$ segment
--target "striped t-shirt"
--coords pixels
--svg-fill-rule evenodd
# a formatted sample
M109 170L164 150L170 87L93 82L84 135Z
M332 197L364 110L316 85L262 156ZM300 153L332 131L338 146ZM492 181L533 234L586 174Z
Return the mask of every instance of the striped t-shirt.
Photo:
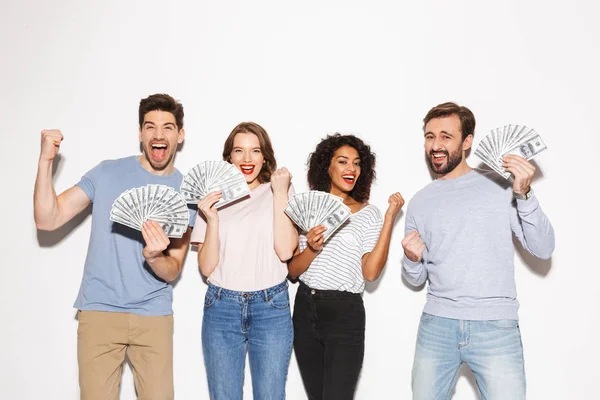
M330 290L347 291L353 293L363 293L365 282L362 272L362 259L363 255L372 251L376 244L382 227L383 221L380 211L374 205L368 205L352 215L325 243L322 250L316 257L306 271L298 278L310 287L319 290ZM307 246L307 240L305 235L300 235L299 245L302 252Z

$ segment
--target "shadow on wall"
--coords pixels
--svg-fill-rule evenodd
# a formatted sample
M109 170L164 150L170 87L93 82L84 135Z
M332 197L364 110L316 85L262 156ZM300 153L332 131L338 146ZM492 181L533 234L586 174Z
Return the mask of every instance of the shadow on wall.
M409 283L408 282L404 276L402 276L402 282L404 286L414 292L419 292L424 289L427 283L427 281L426 281L422 284L418 286L414 286Z
M527 265L530 270L536 275L544 277L548 275L551 269L552 263L552 258L546 260L540 259L532 255L526 250L523 247L517 238L513 234L513 241L516 252L523 263ZM534 160L530 160L531 164L536 168L532 181L532 187L534 187L534 183L544 176L539 167ZM503 186L512 186L513 182L512 176L504 181L502 179L499 174L497 182ZM490 170L484 163L480 163L477 167L479 169ZM540 199L540 203L543 203L543 199Z
M534 274L542 277L546 277L550 272L552 265L552 258L546 259L540 259L532 255L526 250L522 246L520 242L513 235L513 240L516 252L521 260Z
M392 240L390 244L390 247L394 245L399 245L401 246L400 242L404 236L404 226L398 226L399 222L405 214L404 210L408 202L405 198L405 203L403 207L399 212L394 222L393 227L393 233ZM379 278L372 282L366 281L365 284L365 291L371 294L375 292L378 288L385 275L388 268L389 258L388 258L380 275ZM387 204L384 208L379 208L384 215L387 210Z
M193 255L194 260L197 260L198 252L198 246L194 244L190 244L190 252L196 253ZM205 285L208 285L208 282L207 277L204 276L201 271L199 267L198 269L198 272L202 280Z
M91 204L63 226L53 231L47 231L37 230L37 236L38 242L41 247L52 247L59 243L68 236L73 233L76 228L83 223L83 221L92 213L92 207Z

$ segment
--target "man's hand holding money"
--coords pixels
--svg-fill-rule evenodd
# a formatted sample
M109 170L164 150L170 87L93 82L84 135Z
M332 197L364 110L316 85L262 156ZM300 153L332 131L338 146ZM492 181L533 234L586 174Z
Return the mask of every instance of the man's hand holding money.
M163 255L164 249L165 251L170 243L170 241L166 234L157 222L148 220L143 223L142 228L142 235L145 241L146 245L141 253L149 263L154 259Z
M531 162L530 162L523 157L513 154L508 154L503 159L503 165L504 169L512 174L514 178L513 187L513 192L520 194L527 194L530 190L530 185L536 169Z

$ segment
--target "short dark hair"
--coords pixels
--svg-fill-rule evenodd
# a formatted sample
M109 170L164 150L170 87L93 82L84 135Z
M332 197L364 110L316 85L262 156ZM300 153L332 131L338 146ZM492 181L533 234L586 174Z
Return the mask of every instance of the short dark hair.
M178 130L183 129L184 112L182 104L169 95L167 94L153 94L141 100L139 106L139 124L141 129L144 122L144 118L147 113L153 111L159 111L170 112L175 118Z
M461 125L462 138L463 142L468 135L474 135L476 123L473 113L466 107L457 105L456 103L450 102L446 102L433 107L427 114L423 120L423 130L430 120L437 118L447 117L453 115L458 115Z
M258 138L262 155L264 159L264 164L262 165L260 173L258 177L260 183L270 182L271 174L277 169L277 165L272 145L269 137L265 129L257 123L251 122L242 122L235 127L229 135L224 144L222 156L224 161L231 162L231 154L233 147L235 136L239 133L250 133L255 134Z
M360 158L361 173L353 189L349 194L353 199L361 203L367 201L370 196L371 185L376 176L375 171L375 154L371 152L370 147L359 138L351 134L343 135L338 133L325 137L317 146L314 152L309 155L307 178L310 190L317 190L329 192L331 188L331 181L328 171L331 161L336 150L344 146L350 146L357 150Z

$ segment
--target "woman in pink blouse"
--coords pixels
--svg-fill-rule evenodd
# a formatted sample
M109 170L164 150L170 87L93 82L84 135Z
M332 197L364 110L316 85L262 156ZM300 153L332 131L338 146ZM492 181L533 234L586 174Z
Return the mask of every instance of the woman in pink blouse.
M259 124L246 122L235 127L224 143L223 158L241 171L251 192L249 196L217 209L213 206L223 195L219 192L209 193L198 205L198 214L190 242L198 245L198 258L199 268L208 281L202 327L203 352L211 400L242 400L246 352L248 352L252 378L253 395L255 399L285 399L285 385L292 349L293 333L286 277L287 273L286 261L291 258L298 241L297 231L283 211L290 196L294 193L290 173L284 168L276 169L276 161L268 134Z

